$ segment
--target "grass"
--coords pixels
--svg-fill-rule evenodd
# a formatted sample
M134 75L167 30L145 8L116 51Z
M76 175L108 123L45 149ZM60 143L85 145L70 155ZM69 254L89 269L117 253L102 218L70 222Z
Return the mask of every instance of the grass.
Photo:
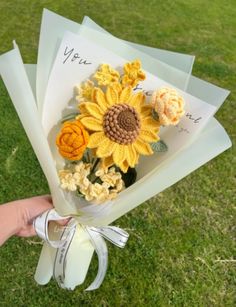
M29 239L12 238L0 250L0 306L173 306L234 306L236 294L235 289L236 280L235 265L236 246L234 242L235 228L236 179L235 174L235 146L162 193L148 201L117 221L117 225L129 229L131 236L127 247L122 251L110 245L109 267L105 281L99 290L89 293L82 292L96 274L97 263L94 259L85 285L71 292L59 289L54 281L43 287L36 285L33 277L41 247L40 242L37 238ZM88 15L99 24L118 37L147 45L197 55L193 73L199 77L231 90L231 94L216 116L226 129L234 143L236 136L236 113L235 109L236 87L236 5L234 0L220 0L210 1L196 0L156 1L126 0L114 1L104 0L84 1L47 0L37 1L30 0L12 1L0 0L0 53L4 52L12 48L12 40L15 38L21 49L25 63L36 63L39 29L42 10L45 7L80 23L84 15ZM0 204L15 199L48 193L47 183L41 170L4 86L0 80L0 180Z

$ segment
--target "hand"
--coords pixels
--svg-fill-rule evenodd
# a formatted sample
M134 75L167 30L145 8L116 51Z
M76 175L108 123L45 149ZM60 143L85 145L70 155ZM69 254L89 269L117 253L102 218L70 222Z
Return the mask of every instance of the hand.
M51 197L48 194L44 196L39 196L21 200L14 201L0 206L0 247L10 236L15 235L25 237L36 235L36 233L32 224L33 220L38 216L45 211L53 208L52 201ZM64 220L59 224L65 225L69 220Z
M34 219L42 213L48 210L53 208L51 196L47 195L43 195L45 196L40 196L22 200L18 201L18 204L20 208L21 218L19 230L15 233L17 236L24 237L28 237L36 235L36 233L32 223Z

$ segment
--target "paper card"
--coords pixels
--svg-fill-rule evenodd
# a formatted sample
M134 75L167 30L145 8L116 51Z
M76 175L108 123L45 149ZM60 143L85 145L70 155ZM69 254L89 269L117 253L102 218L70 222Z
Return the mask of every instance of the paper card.
M228 90L221 88L217 86L194 76L189 75L187 85L186 92L196 97L213 105L218 109L222 104L230 93ZM141 45L126 41L127 44L142 52L147 54L159 60L177 68L189 74L191 74L194 57L187 55L168 51L149 47ZM112 35L99 26L93 21L89 17L85 17L83 23L85 25L93 30L101 31L105 33L110 36ZM97 32L94 32L93 36L99 38L99 34L94 34ZM174 75L176 71L170 71L170 75ZM167 79L168 82L171 83L171 79ZM109 45L106 45L107 49L109 49ZM174 77L178 78L178 74ZM119 48L117 45L117 51ZM115 38L113 36L113 41ZM89 34L92 35L92 33Z
M48 80L55 56L58 50L62 38L67 30L75 33L79 33L81 25L54 13L44 8L40 34L37 64L37 102L40 116L42 115L43 103ZM169 82L171 82L180 88L185 89L188 82L189 74L175 68L165 63L163 63L158 58L154 59L146 54L131 47L123 41L108 34L106 34L101 37L99 32L89 29L92 36L96 38L97 35L99 42L103 40L104 46L108 49L112 44L114 52L119 54L120 50L125 50L130 55L132 59L137 58L142 59L143 65L146 69L151 68L158 72L159 76ZM155 67L150 67L149 61L155 63ZM174 57L172 57L172 61L174 61Z
M48 79L55 55L59 47L61 39L67 30L77 34L80 28L80 24L74 22L50 11L44 8L41 27L37 66L37 104L41 115L42 106ZM197 97L219 108L229 94L229 91L221 88L197 78L184 74L181 79L179 77L180 71L177 70L173 71L171 66L168 65L164 67L159 67L158 73L159 72L161 76L167 69L167 81L170 82L168 75L184 81L182 85L182 88L188 87L186 91L192 95ZM175 59L175 52L170 59L170 54L167 55L163 49L163 56L160 57L160 53L153 48L127 42L126 45L130 45L134 47L129 50L134 59L141 55L135 52L135 48L139 48L143 53L146 53L153 57L172 65L177 62L181 65L180 69L185 71L183 66L187 65L187 71L192 71L183 60L179 61L179 56ZM120 39L113 37L113 43L116 39L116 52L119 51L120 45L124 44ZM108 50L110 45L109 40L110 34L107 34L107 43L106 47ZM98 31L93 31L93 37L99 37ZM188 82L190 79L190 85L188 86Z
M55 138L59 128L56 126L61 120L67 110L69 101L73 98L73 92L74 86L83 82L95 72L101 63L107 63L116 68L120 68L128 61L111 52L78 35L68 32L63 39L54 63L49 80L45 98L42 122L46 134L49 135L49 139L53 153L53 157L58 156L55 150ZM177 127L163 128L160 135L167 145L169 149L167 153L155 155L155 166L157 166L189 143L201 130L213 115L216 108L211 105L200 100L178 89L186 102L186 113L180 122ZM150 73L146 72L146 80L136 87L135 91L143 91L149 101L152 90L170 85Z

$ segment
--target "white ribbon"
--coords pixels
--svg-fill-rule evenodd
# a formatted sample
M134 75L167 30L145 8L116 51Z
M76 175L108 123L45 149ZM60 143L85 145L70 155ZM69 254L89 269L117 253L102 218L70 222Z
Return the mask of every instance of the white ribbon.
M64 281L65 281L65 275L67 256L68 251L75 234L78 223L74 218L71 218L68 224L63 229L61 235L60 240L54 241L49 238L48 231L48 225L49 221L57 221L69 218L71 216L62 217L53 209L45 212L34 220L34 225L37 235L53 247L58 249L57 251L54 263L53 275L58 284L62 288L66 288ZM98 272L96 277L92 284L85 291L90 291L99 288L105 278L108 262L108 252L107 245L104 238L108 240L115 245L121 248L124 248L128 239L129 234L121 228L113 226L93 227L81 225L88 234L92 244L98 256Z

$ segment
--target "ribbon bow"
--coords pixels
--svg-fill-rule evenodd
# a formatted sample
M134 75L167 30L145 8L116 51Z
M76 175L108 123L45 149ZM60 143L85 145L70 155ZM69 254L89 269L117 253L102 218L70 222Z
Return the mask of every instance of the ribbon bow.
M65 270L67 253L75 234L78 223L74 218L71 218L68 224L63 229L60 240L54 241L49 239L48 230L48 225L49 221L56 221L70 218L70 216L64 217L60 216L54 209L52 209L45 212L34 220L34 227L38 236L48 243L52 247L57 249L54 265L53 275L58 284L62 288L66 288L64 281L65 281ZM91 242L98 256L98 272L96 278L86 290L89 291L99 288L105 278L108 262L108 252L107 245L104 238L120 248L124 248L128 239L129 235L128 233L119 227L113 226L91 227L92 226L81 225L88 234Z

